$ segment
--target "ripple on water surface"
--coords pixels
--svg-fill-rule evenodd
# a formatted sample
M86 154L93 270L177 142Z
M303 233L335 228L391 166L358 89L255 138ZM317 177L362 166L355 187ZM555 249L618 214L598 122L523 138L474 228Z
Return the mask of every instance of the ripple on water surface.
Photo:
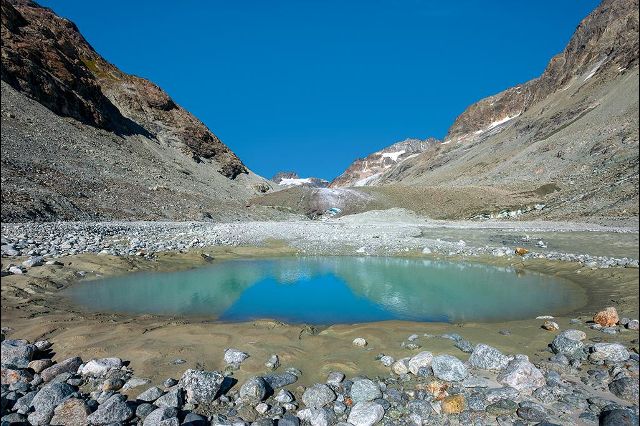
M585 304L585 295L577 285L559 278L531 272L476 263L369 257L290 257L273 259L250 259L223 261L207 267L171 273L140 273L81 283L67 290L67 294L76 303L94 311L208 317L225 321L242 321L263 318L269 318L295 323L332 324L395 320L438 322L499 321L530 318L542 314L560 314L577 308Z

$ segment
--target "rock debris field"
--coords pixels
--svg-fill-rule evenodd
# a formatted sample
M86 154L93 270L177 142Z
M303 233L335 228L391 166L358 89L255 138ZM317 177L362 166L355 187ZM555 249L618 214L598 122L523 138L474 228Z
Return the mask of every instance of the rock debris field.
M453 333L440 336L413 334L406 339L409 344L428 346L429 339L443 338L452 340L461 351L461 357L424 351L399 359L380 353L370 355L389 369L388 375L376 377L347 377L340 370L329 373L325 382L306 387L295 384L304 373L291 365L281 365L277 353L265 360L264 373L239 383L233 375L251 355L235 348L220 349L226 365L225 371L186 370L181 376L156 383L135 374L126 361L115 357L85 360L77 356L55 362L51 359L54 348L46 339L32 343L19 339L2 340L2 424L63 425L103 425L122 424L155 425L336 425L371 426L375 424L394 425L499 424L582 424L629 425L638 424L638 354L619 343L602 343L586 340L586 333L579 328L589 325L573 319L574 328L560 331L550 341L548 359L535 365L523 354L503 354L498 349L482 343L474 344ZM638 321L618 317L614 307L595 314L596 324L626 332L638 333ZM367 340L359 337L352 342L353 351L367 350Z

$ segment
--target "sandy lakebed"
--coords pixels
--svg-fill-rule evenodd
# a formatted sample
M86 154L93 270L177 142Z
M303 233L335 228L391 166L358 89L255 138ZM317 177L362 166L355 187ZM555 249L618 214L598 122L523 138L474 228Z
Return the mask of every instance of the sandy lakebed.
M527 234L544 233L545 243L551 246L555 238L564 246L575 231L578 240L575 251L587 254L590 245L602 256L608 244L617 255L625 254L632 259L634 242L637 254L637 230L610 232L605 229L590 230L588 226L566 226L555 235L561 224L534 225L514 222L500 228L478 224L433 226L413 216L410 221L385 223L379 220L365 222L350 218L347 226L309 222L306 232L285 224L271 223L239 232L242 224L216 224L217 229L229 228L240 237L229 245L193 246L177 251L154 252L151 259L143 256L79 253L58 258L63 265L45 265L29 269L26 274L2 276L2 322L6 336L34 340L47 339L53 343L57 360L79 355L85 359L116 356L129 361L137 376L159 383L168 377L179 377L186 368L224 370L223 352L225 348L237 348L251 355L234 374L238 381L265 371L264 364L271 354L279 354L281 366L294 366L303 372L298 384L322 383L329 372L338 370L350 375L385 376L390 371L375 358L381 352L397 359L425 350L451 354L466 360L467 355L455 347L452 341L438 336L444 333L456 333L474 343L487 343L509 354L524 353L535 362L549 358L548 345L556 333L541 329L542 320L534 318L510 322L453 324L392 321L362 324L314 326L287 324L269 319L236 323L225 323L205 318L87 312L62 297L60 291L80 281L141 271L172 271L196 267L235 258L292 256L323 253L349 255L363 255L361 238L376 243L366 254L400 256L480 262L555 275L573 281L585 291L586 301L579 309L554 316L561 330L571 327L570 320L576 318L588 323L596 311L608 306L616 306L621 317L638 318L638 267L594 267L579 262L492 254L490 249L470 256L468 243L463 249L452 251L451 244L460 244L454 240L463 234L478 247L487 247L492 237L508 235L530 239ZM638 332L624 329L612 336L582 325L579 329L603 342L620 342L638 352ZM410 350L401 345L413 334L420 336L416 341L422 348ZM23 257L2 257L2 269L27 259ZM352 341L358 337L365 338L368 344L365 348L354 347ZM248 245L246 237L260 228L261 236ZM440 242L426 255L421 248L434 241ZM590 240L589 232L599 233L602 244ZM453 243L438 237L447 232L453 233ZM269 227L283 228L283 232L269 232ZM12 231L3 225L3 237ZM298 237L299 232L308 235L304 241ZM332 226L340 228L333 232L325 231ZM187 363L175 364L175 359L183 359Z

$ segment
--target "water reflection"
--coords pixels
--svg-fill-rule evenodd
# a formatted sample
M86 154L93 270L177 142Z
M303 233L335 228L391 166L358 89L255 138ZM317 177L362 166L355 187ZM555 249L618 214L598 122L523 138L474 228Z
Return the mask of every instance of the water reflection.
M575 308L584 303L584 293L574 285L556 278L517 270L463 262L452 263L417 259L330 257L272 259L227 261L204 268L172 273L140 273L72 286L68 293L75 301L93 310L138 313L203 316L233 321L260 318L272 318L292 322L323 323L345 323L400 319L404 320L461 322L468 321L491 321L526 318L541 314L555 314Z

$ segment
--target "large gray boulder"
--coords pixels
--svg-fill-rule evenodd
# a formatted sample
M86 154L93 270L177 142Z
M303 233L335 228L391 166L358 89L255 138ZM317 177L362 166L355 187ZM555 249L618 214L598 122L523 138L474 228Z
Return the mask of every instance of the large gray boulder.
M506 367L509 363L510 359L495 348L485 344L478 344L474 349L469 359L469 364L476 368L487 370L500 370Z
M432 362L432 368L435 376L441 380L450 381L463 381L468 375L468 371L466 366L456 357L449 355L437 355Z
M351 397L354 403L372 401L382 397L382 393L379 386L371 380L367 379L361 379L356 381L352 384L351 391Z
M542 372L530 362L526 356L522 355L518 355L515 359L510 362L500 373L497 378L498 382L504 385L509 386L521 392L530 392L546 384L545 378Z
M185 390L187 402L199 404L212 402L216 397L221 388L224 381L224 375L217 371L213 371L209 372L205 371L189 369L184 373L179 382L179 386Z
M380 404L373 402L362 401L355 404L352 408L348 418L349 423L355 426L372 426L379 422L384 417L384 409Z
M313 408L319 408L323 407L331 402L335 400L336 396L334 392L331 388L324 384L316 384L306 389L302 396L302 400L304 404L308 407Z

